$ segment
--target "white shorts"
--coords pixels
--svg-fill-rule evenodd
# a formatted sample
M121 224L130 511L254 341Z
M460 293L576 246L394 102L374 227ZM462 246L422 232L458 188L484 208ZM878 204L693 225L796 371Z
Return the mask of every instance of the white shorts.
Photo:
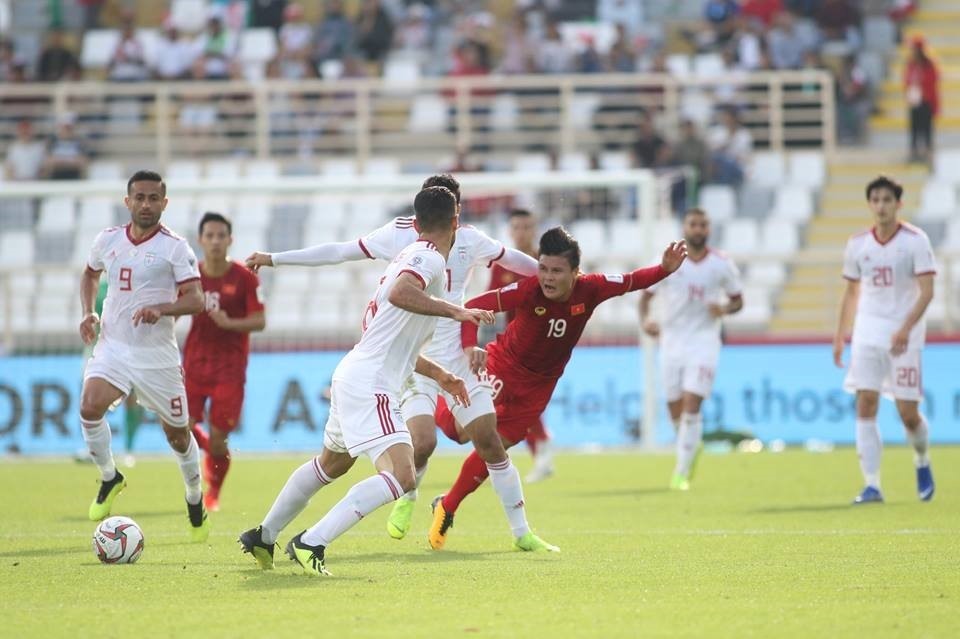
M182 369L180 366L154 369L147 369L130 367L117 358L107 354L93 355L87 362L84 371L84 380L95 378L103 379L127 395L135 390L138 403L156 413L164 423L176 427L186 427L189 422L186 394Z
M405 420L422 415L434 416L438 395L442 395L455 418L461 426L466 426L479 417L489 414L495 414L495 409L493 404L492 387L487 377L480 378L470 370L468 358L464 355L453 361L445 361L441 363L451 372L465 381L471 403L469 407L459 406L450 394L442 390L437 382L431 378L415 373L406 382L401 401L401 410Z
M844 389L848 392L854 393L859 390L867 390L879 392L888 397L899 400L914 401L921 401L923 396L922 387L922 350L909 350L895 358L886 347L853 343L851 350L851 359L850 366L844 381Z
M673 402L681 399L683 393L690 393L705 399L711 394L715 376L719 354L719 350L710 348L700 349L667 349L661 348L660 353L661 372L665 395L668 402Z
M355 458L364 453L373 461L394 444L403 443L412 446L412 440L401 415L395 393L379 392L375 389L359 389L345 384L341 381L333 381L331 388L331 398L329 414L324 431L324 446L333 452L348 453Z

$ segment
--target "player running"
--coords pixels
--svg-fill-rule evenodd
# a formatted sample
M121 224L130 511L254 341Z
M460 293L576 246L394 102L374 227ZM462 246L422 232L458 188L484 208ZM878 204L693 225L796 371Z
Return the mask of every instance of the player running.
M842 356L845 338L853 316L850 365L843 387L856 395L856 446L866 486L852 503L859 504L883 501L880 485L880 464L882 445L876 421L880 393L893 398L906 431L907 439L914 448L918 497L926 502L933 497L935 488L928 451L929 432L926 418L919 410L922 393L921 357L926 331L924 314L933 296L936 265L929 239L923 231L898 219L903 189L901 185L882 175L866 185L866 197L875 221L873 228L855 235L848 240L844 255L843 275L847 280L833 345L833 358L837 367L843 367Z
M444 187L427 187L416 196L414 204L420 238L402 250L386 269L380 285L364 313L362 338L335 369L332 380L330 414L325 427L323 452L293 473L260 526L242 533L239 540L244 551L251 553L264 570L273 567L274 542L281 531L299 513L318 490L349 470L358 455L368 455L379 473L352 486L348 493L316 525L294 536L286 546L286 553L310 575L329 574L324 566L326 548L362 518L414 488L416 481L412 440L400 415L398 399L403 386L414 371L431 378L456 401L469 405L470 397L464 381L418 353L429 342L439 316L459 322L493 323L492 312L466 309L439 298L448 282L446 264L458 227L457 203L453 194ZM510 497L522 501L522 494Z
M244 397L245 378L249 352L249 333L263 330L266 324L257 276L238 262L229 260L227 252L232 242L232 224L227 218L217 212L207 212L199 223L199 242L205 256L199 266L205 311L194 316L184 347L184 370L191 428L200 448L205 451L204 473L207 483L204 501L208 511L218 511L220 492L231 461L227 438L239 423ZM209 436L199 425L205 422L209 426ZM209 401L209 414L205 409Z
M535 464L524 480L528 483L535 483L551 477L555 473L550 436L541 415L531 426L525 440L533 458ZM509 215L509 232L515 248L534 259L537 259L537 250L535 242L537 237L537 221L531 212L525 209L513 209ZM505 268L499 263L494 263L491 269L491 277L488 290L499 289L523 278L523 276ZM507 313L507 321L511 321L515 313ZM446 408L441 408L441 412Z
M111 450L111 432L103 415L134 389L141 404L157 413L168 441L177 457L185 485L191 540L201 542L209 536L209 525L203 504L198 448L188 425L185 391L174 327L174 317L201 312L204 304L196 258L187 241L159 223L167 202L166 187L159 173L138 170L128 181L125 203L131 215L130 224L104 230L95 238L81 282L81 302L84 316L79 328L84 343L91 343L100 324L99 339L91 359L86 364L80 402L80 412L83 437L101 474L102 484L88 511L90 520L101 520L110 514L113 502L126 485L124 475L117 470ZM102 322L93 309L101 272L106 271L109 281Z
M496 417L489 383L475 373L485 366L486 351L475 346L461 348L459 323L442 317L437 323L433 338L423 354L466 381L471 401L469 405L457 405L434 380L416 372L403 389L400 408L413 440L417 485L396 502L387 523L388 535L401 540L409 530L418 486L426 471L428 461L436 446L436 424L434 420L438 397L445 397L457 421L470 436L482 459L491 464L503 465L506 456L496 434ZM304 249L273 254L255 253L247 259L247 265L255 269L262 266L303 265L314 266L377 258L391 262L406 246L417 240L419 231L414 217L398 217L356 241L324 244ZM466 287L475 267L499 263L511 271L530 276L536 272L538 262L519 251L507 248L471 226L461 226L458 231L445 268L446 280L441 293L446 301L459 305L463 303ZM512 527L524 550L543 550L546 545L518 520ZM422 187L441 186L449 189L455 196L459 216L460 192L458 181L449 174L430 176ZM511 463L502 473L515 472Z
M499 433L508 449L525 438L530 427L544 411L578 340L596 307L607 299L650 286L678 269L687 255L684 241L671 243L663 253L661 264L617 275L581 274L579 268L581 254L578 242L562 227L554 227L540 237L538 274L494 291L490 291L467 302L467 308L479 308L497 312L516 312L515 318L488 348L487 372L493 387ZM475 453L471 453L462 466L459 476L447 494L434 499L434 516L428 536L431 547L438 550L443 547L457 509L464 498L475 490L487 477L487 467ZM476 344L477 330L464 325L462 332L464 347Z
M645 290L640 298L640 314L644 332L653 337L660 337L660 367L669 411L676 435L677 462L670 482L671 490L689 491L695 461L702 444L702 403L711 393L721 346L721 317L738 312L743 306L739 271L732 260L707 246L710 233L710 220L703 210L694 207L684 214L683 229L689 256L673 276ZM662 324L649 317L650 303L656 293L662 293Z

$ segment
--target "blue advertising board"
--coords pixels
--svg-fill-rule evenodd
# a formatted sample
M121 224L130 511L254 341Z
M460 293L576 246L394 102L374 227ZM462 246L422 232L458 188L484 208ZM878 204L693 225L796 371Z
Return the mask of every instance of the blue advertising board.
M705 431L722 428L749 432L766 441L778 438L794 444L812 438L851 444L854 434L852 397L841 390L843 371L833 367L829 345L732 345L723 349L713 397L704 404ZM231 438L231 446L237 451L318 451L329 406L324 394L341 352L253 354L248 371L247 394L241 427ZM628 347L581 347L575 351L544 418L558 446L620 446L635 443L642 415L642 370L640 350ZM82 363L78 356L0 357L0 452L15 450L25 454L74 452L83 448L77 413ZM933 442L960 442L960 378L956 374L960 344L930 344L924 352L924 411L930 420ZM168 447L157 423L148 421L136 435L136 451L163 451ZM904 436L892 403L883 401L879 421L885 442L903 442ZM664 446L672 441L672 430L662 409L654 439ZM122 407L108 417L115 431L122 427ZM116 437L115 450L122 450L122 438ZM449 441L440 446L454 447Z

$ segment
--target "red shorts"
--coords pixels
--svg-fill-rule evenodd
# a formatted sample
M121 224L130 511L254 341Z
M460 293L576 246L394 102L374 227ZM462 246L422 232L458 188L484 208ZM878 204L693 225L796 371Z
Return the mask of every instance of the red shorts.
M498 358L490 357L487 364L487 370L492 379L491 383L494 391L494 405L497 417L497 430L504 439L511 443L516 443L525 439L529 430L538 424L551 398L558 379L538 378L527 375L517 375L514 368L507 362L501 362ZM500 371L505 371L501 376Z
M244 396L244 382L233 381L210 384L202 384L187 378L186 388L189 416L198 423L207 421L208 425L224 432L231 432L236 428L240 420ZM210 403L209 420L205 420L205 407L208 399Z

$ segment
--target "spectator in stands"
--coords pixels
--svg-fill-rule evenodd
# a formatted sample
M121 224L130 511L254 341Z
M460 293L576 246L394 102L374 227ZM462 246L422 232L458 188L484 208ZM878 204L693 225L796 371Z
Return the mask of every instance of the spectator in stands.
M17 123L16 138L7 148L7 155L5 163L5 172L7 180L34 180L40 177L46 155L46 145L40 140L34 139L32 124L29 120L24 119Z
M710 51L723 49L731 43L736 33L737 25L737 17L739 13L739 6L735 0L706 0L704 7L704 17L708 26L695 37L699 51Z
M83 13L82 25L84 30L98 29L100 26L100 16L102 8L106 0L77 0L78 4L82 7Z
M198 54L195 45L182 37L176 25L169 18L164 22L162 35L158 38L156 48L156 58L154 62L153 74L158 80L182 80L190 77L192 67Z
M724 51L735 51L733 63L726 66L743 71L754 71L760 69L766 45L764 38L766 33L764 25L760 20L745 17L740 20L738 32L736 39L735 50L732 46Z
M536 54L536 66L538 72L553 74L570 73L573 69L573 56L572 52L565 43L559 30L559 23L555 20L548 20L545 37L539 44Z
M284 17L287 6L287 0L249 0L249 19L251 27L260 27L271 28L278 33L285 21Z
M580 73L600 73L605 71L605 62L596 47L595 38L589 35L583 35L582 40L583 50L578 53L576 57L576 71Z
M12 40L6 39L0 39L0 82L8 82L10 78L14 76L14 66L19 61L16 55L15 46Z
M670 164L678 166L689 166L697 171L698 180L703 181L708 171L710 154L706 142L700 134L694 121L690 119L683 119L680 125L680 134L671 151Z
M376 69L378 75L393 42L394 24L386 10L382 6L380 0L363 0L359 14L354 25L354 45L368 63Z
M822 3L815 13L815 19L826 41L845 41L854 49L859 45L859 28L862 18L860 11L848 0L822 0Z
M838 126L838 138L841 143L859 143L863 141L864 128L863 124L869 116L871 106L870 99L870 85L866 74L856 61L856 56L850 54L844 60L841 70L836 79Z
M196 57L193 66L193 74L196 79L215 80L225 80L237 75L235 59L237 48L237 44L233 35L224 28L222 18L215 14L208 19L205 32L197 38L195 45Z
M113 81L124 82L144 81L150 77L143 45L137 36L135 28L135 15L130 11L125 11L122 18L120 39L108 64L108 79Z
M796 28L794 16L788 12L782 12L776 17L773 28L767 33L767 44L772 66L776 69L797 69L801 67L806 46Z
M629 40L638 36L643 25L643 3L635 0L597 0L596 16L598 22L612 24L623 28Z
M284 22L279 31L277 56L270 63L267 74L271 77L279 77L289 79L299 79L315 76L315 69L310 61L313 35L313 28L304 18L304 12L302 6L298 3L291 3L286 6L284 13Z
M711 150L709 176L711 182L739 186L743 180L745 168L748 164L751 156L753 143L751 134L740 122L735 111L730 108L720 109L718 116L718 124L709 130L707 142Z
M314 61L318 68L325 62L332 60L340 60L347 54L353 39L353 25L344 13L342 0L329 0L325 9L324 16L318 26L315 40Z
M61 117L58 123L57 132L50 142L42 173L47 178L55 180L71 180L84 178L89 160L89 155L85 145L77 134L75 127L76 116L71 112Z
M66 79L75 79L79 76L80 68L76 56L64 44L64 33L59 29L54 29L48 32L47 41L40 55L37 70L37 80L45 82L54 82Z
M395 42L395 49L404 51L420 53L428 49L431 39L430 12L425 4L417 2L408 6L402 20L396 31Z
M620 23L615 24L616 34L616 38L610 48L606 57L605 66L608 71L618 73L631 73L636 71L636 59L637 55L630 37L624 25Z
M933 121L940 109L939 86L939 73L937 67L927 52L924 39L920 36L915 36L911 42L911 56L904 70L904 88L909 109L910 129L910 157L912 161L929 161L933 148Z
M528 32L526 13L518 11L514 15L503 38L503 51L497 71L503 74L524 74L531 73L535 67L534 56L539 43L534 40Z
M670 159L670 150L668 145L655 129L652 117L647 111L641 111L639 116L637 136L632 146L633 166L640 168L651 168L665 165Z
M773 26L776 16L784 10L783 4L783 0L742 0L740 3L740 14L746 19L750 21L755 21L761 24L763 28L767 29Z

